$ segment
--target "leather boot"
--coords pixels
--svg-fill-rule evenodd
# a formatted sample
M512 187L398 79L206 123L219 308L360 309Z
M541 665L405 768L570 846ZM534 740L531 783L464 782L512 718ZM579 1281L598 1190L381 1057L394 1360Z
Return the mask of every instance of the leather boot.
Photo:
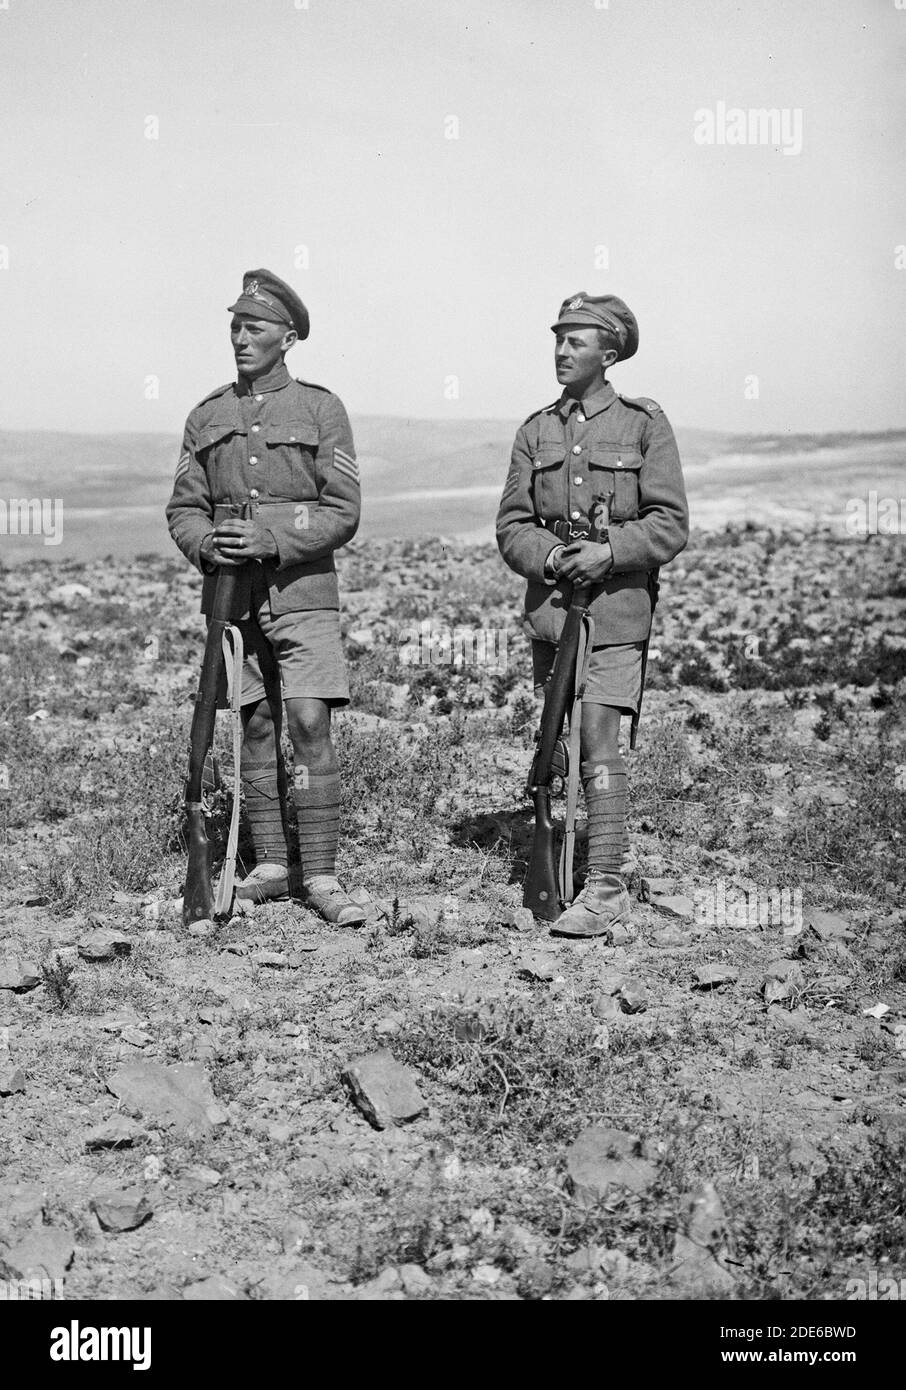
M553 934L582 938L599 937L612 937L613 928L618 925L628 926L631 914L631 905L629 895L619 874L604 873L594 875L570 906L550 927Z

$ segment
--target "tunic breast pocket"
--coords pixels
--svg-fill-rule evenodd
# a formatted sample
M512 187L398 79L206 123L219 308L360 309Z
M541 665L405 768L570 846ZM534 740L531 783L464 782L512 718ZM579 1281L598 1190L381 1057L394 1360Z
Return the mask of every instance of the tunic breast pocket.
M266 483L272 497L290 500L311 501L317 499L319 493L315 462L319 441L319 430L309 421L298 420L268 425L265 431L267 451L266 466Z
M532 461L532 492L536 514L544 520L563 518L567 504L563 481L563 466L566 455L565 445L541 443Z
M607 445L594 445L591 450L589 458L593 497L602 497L612 492L611 518L615 521L632 520L638 518L640 496L639 475L643 460L637 448L633 446Z
M244 453L246 446L246 431L237 427L235 420L215 420L200 429L197 446L198 457L207 474L215 503L226 500L230 497L234 471L238 475L238 467L231 469L231 462L235 463Z

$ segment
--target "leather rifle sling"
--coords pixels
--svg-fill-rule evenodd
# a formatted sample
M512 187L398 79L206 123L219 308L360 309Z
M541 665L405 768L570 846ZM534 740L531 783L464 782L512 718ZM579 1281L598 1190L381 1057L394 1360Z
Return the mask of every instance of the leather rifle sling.
M241 701L244 646L241 631L230 623L223 630L222 644L232 731L233 773L233 803L225 857L216 891L214 912L217 917L228 916L232 905L240 819L240 765L242 741Z
M573 866L575 847L575 831L581 763L581 729L583 700L593 646L594 621L587 613L582 620L577 651L574 699L570 714L569 727L567 791L563 837L559 867L559 885L561 901L565 904L573 900Z

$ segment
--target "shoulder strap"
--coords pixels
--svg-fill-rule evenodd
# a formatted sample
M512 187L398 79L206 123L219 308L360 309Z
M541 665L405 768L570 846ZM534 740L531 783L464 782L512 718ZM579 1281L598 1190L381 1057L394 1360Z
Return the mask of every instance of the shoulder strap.
M644 410L651 418L662 411L659 404L650 398L631 398L618 393L619 398L623 403Z

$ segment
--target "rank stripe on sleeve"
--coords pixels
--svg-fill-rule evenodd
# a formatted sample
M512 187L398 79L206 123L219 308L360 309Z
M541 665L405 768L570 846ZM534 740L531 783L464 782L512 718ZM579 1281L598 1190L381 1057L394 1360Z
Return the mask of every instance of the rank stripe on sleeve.
M359 484L360 478L358 465L356 461L338 447L334 447L334 466L346 476Z
M176 469L174 481L178 481L188 470L190 463L190 456L187 450L180 457Z

